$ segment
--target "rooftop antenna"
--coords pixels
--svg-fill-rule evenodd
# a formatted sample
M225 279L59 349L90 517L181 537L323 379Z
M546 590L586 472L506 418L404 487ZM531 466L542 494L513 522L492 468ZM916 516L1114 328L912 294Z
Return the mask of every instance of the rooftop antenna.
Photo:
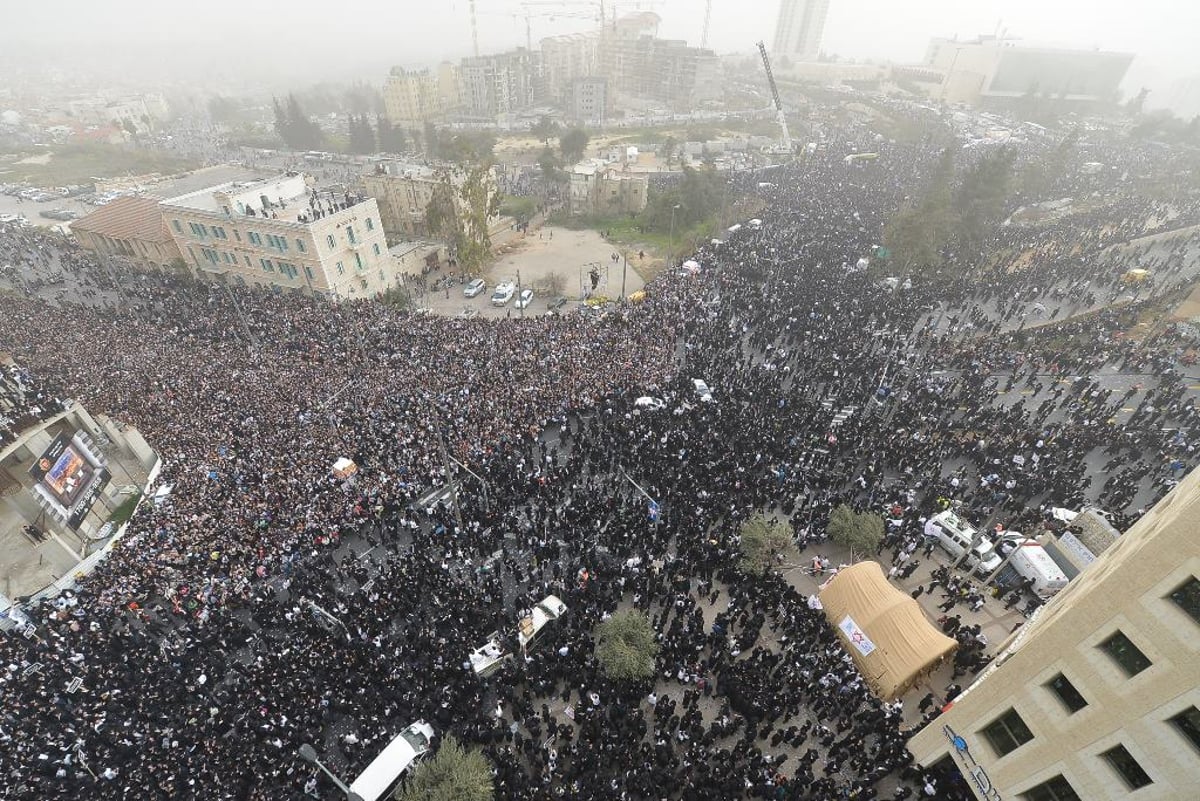
M712 7L712 0L707 0L706 5L702 34L700 45L701 49L707 48Z

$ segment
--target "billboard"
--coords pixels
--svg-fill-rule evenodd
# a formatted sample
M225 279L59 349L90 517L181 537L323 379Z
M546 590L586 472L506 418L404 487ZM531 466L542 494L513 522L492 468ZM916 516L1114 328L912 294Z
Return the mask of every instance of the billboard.
M77 529L91 508L100 492L110 479L110 475L91 451L75 434L59 433L30 469L30 474L35 480L34 492L47 501L49 506L62 517L70 528Z

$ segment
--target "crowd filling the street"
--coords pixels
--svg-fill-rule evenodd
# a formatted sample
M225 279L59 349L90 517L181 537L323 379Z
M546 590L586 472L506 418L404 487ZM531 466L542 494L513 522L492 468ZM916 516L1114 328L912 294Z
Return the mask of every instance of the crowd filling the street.
M1099 506L1123 530L1195 466L1199 428L1186 334L1155 305L1191 284L1199 265L1200 198L1181 191L1155 201L1113 185L1124 168L1172 175L1169 157L1134 147L1078 151L1076 161L1111 165L1102 175L1066 167L1045 197L1102 193L1114 198L1042 226L996 225L984 249L1008 258L923 272L877 259L884 225L937 167L943 150L927 141L881 145L875 161L844 159L868 133L848 126L798 162L729 177L732 192L762 201L761 224L741 227L689 254L700 269L669 269L645 287L644 300L545 316L459 319L409 313L375 301L334 303L300 294L226 287L99 262L58 233L6 225L0 232L0 347L17 361L0 379L23 406L0 431L1 445L23 425L73 403L136 427L161 457L166 500L144 502L110 555L73 590L28 606L37 637L0 637L0 795L13 799L330 799L341 795L298 751L308 743L344 777L357 777L395 735L415 721L484 751L499 800L970 798L968 791L915 765L904 744L990 662L989 640L968 616L986 607L1031 613L1043 600L1019 584L997 592L966 566L936 564L924 524L946 508L983 529L1039 530L1052 507ZM882 515L887 532L874 555L893 580L915 580L914 597L939 594L940 628L959 643L950 685L919 689L909 705L876 697L800 576L829 574L827 520L840 504ZM596 624L628 608L647 613L659 644L652 681L610 680L594 657ZM549 594L567 606L536 647L480 677L467 656ZM742 525L760 512L788 526L801 569L748 573L738 566ZM1128 270L1149 270L1152 282L1130 285ZM355 463L352 475L331 470L340 458Z

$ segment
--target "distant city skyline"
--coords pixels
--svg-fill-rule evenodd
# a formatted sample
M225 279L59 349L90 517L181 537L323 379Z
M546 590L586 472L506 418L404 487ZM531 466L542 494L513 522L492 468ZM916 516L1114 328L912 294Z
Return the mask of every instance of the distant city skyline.
M380 6L360 0L343 0L334 13L329 5L293 0L282 17L277 5L210 0L203 15L162 13L166 6L141 0L114 0L101 4L67 0L54 4L20 4L6 9L6 24L0 32L0 63L9 69L70 60L82 70L124 72L129 80L150 83L159 78L208 79L271 87L360 79L381 85L389 65L420 66L470 55L472 42L468 0L453 0L436 6L411 0ZM1144 85L1152 89L1151 105L1166 103L1176 82L1200 74L1200 54L1193 50L1190 33L1200 27L1200 7L1171 0L1147 0L1135 7L1114 0L1046 2L1042 0L984 0L969 4L945 0L925 0L901 4L879 0L830 0L821 51L845 59L919 63L932 36L972 37L1004 30L1022 43L1135 52L1137 56L1124 87L1128 96ZM779 0L713 0L709 46L720 53L743 52L751 56L757 40L774 41ZM606 11L653 10L663 18L658 35L699 44L703 29L705 0L608 0ZM525 45L526 29L519 0L477 0L480 49L485 52ZM529 21L533 46L545 36L594 28L600 3L565 2L562 6L541 5Z

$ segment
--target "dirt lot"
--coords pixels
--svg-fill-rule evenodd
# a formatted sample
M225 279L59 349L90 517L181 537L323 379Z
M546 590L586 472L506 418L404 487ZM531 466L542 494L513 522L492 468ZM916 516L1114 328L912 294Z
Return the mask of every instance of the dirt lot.
M561 282L561 294L570 301L563 310L576 306L581 298L581 286L591 286L587 276L593 264L600 272L600 282L594 294L616 299L622 295L623 262L612 262L613 248L595 231L548 227L511 240L502 247L484 275L489 289L474 298L464 298L462 285L457 278L452 285L428 294L417 302L437 314L456 315L469 308L486 317L514 317L522 314L511 302L498 308L490 303L491 289L498 283L509 280L534 289L535 298L524 314L536 316L547 313L548 304L557 294L550 291L550 275L557 275ZM631 262L625 278L624 295L628 295L643 288L643 281ZM447 274L444 270L430 275L430 283Z

